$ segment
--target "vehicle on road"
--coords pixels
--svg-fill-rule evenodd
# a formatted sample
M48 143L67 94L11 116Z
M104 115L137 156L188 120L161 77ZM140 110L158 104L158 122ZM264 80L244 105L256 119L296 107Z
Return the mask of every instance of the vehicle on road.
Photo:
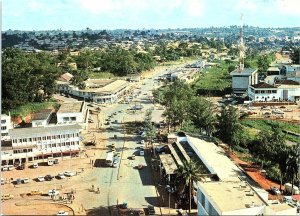
M15 197L13 195L9 194L2 194L1 199L2 200L7 200L12 199Z
M60 192L54 189L48 191L48 196L56 196L60 194Z
M14 170L14 166L12 165L8 165L8 171L10 171Z
M120 159L118 156L115 156L113 160L113 166L112 164L113 167L117 167L119 163Z
M144 156L144 150L140 150L140 156Z
M58 179L65 179L66 178L64 174L62 173L57 173L59 174L55 177Z
M37 179L37 181L41 182L45 181L44 177L42 176L38 176Z
M47 175L43 178L47 181L51 181L54 177L50 175Z
M19 170L24 170L25 168L25 164L23 163L16 168Z
M5 182L4 178L1 178L1 185L4 185L5 183Z
M75 174L70 171L65 171L64 174L65 176L70 177L74 176Z
M63 210L60 210L57 214L57 216L65 215L69 215L69 213Z
M154 206L150 205L148 205L148 214L151 215L155 215L155 211Z
M106 157L105 164L106 162L106 166L113 166L114 153L112 152L108 152Z
M21 184L21 179L19 178L18 177L15 181L16 186L17 185Z
M38 190L34 190L30 192L26 195L31 196L36 195L40 195L44 194L42 191Z
M29 178L23 178L20 180L22 181L20 182L24 184L29 183Z

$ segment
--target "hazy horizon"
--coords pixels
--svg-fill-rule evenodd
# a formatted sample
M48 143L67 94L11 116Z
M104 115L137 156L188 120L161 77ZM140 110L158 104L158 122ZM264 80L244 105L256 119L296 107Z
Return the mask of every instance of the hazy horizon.
M45 31L49 30L78 31L88 28L95 30L107 30L126 29L131 30L154 29L201 28L239 26L241 13L244 13L244 25L265 28L285 28L300 27L300 14L298 10L298 0L227 0L225 1L217 0L123 0L22 0L3 0L2 5L2 30L6 31L10 29L24 31Z

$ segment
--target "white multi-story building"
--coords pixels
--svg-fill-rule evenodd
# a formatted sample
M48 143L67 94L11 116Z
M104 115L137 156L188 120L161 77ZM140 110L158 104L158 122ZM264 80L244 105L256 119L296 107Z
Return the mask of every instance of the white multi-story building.
M82 129L81 125L75 124L77 125L72 125L45 127L39 127L23 128L13 129L9 130L9 135L11 139L11 144L6 146L2 148L1 155L1 164L14 164L16 161L21 162L26 162L41 159L45 159L49 156L56 157L70 156L79 153L80 149L80 133Z
M258 83L258 78L257 69L247 68L245 68L241 71L238 70L240 69L237 69L231 72L230 75L232 78L232 85L233 93L236 94L243 94L247 93L248 87L250 85L254 85Z
M248 94L249 98L253 101L263 102L270 101L296 101L300 99L300 86L298 82L290 80L282 80L276 82L272 85L263 82L255 85L249 85L248 90Z
M10 115L2 114L1 115L1 140L5 140L9 139L8 132L11 128L12 130L12 125L10 113L8 114Z
M57 112L57 123L58 125L75 124L79 124L84 128L82 129L87 129L88 120L89 114L87 106L85 102L67 102L62 104Z
M78 87L70 84L70 82L64 81L57 81L58 91L82 98L98 103L115 103L130 91L133 85L133 84L127 81L123 80L113 80L93 79L89 79L84 81L85 85L85 89L81 89Z

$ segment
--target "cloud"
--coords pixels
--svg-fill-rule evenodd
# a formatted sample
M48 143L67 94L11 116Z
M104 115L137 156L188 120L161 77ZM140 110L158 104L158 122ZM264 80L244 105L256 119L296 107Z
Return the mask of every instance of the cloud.
M251 1L249 0L238 0L237 4L233 7L237 10L242 12L243 11L248 11L252 12L257 10L257 3L259 3L252 0Z
M276 7L279 13L287 14L295 16L300 17L299 0L276 0Z

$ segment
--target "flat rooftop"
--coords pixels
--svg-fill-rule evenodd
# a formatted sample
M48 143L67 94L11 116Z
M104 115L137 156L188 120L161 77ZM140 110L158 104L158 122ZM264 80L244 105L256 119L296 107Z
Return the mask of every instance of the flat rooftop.
M98 79L100 80L88 80L86 81L87 85L87 88L81 91L86 92L105 93L113 93L117 92L128 85L130 85L130 83L124 80L102 80Z
M52 110L53 109L46 109L42 110L38 112L33 115L32 121L37 120L46 120L49 116L50 114L51 116Z
M63 103L60 107L57 113L79 113L83 110L82 109L84 102L66 102L68 103Z
M222 212L226 212L231 211L248 208L252 205L252 207L257 207L265 205L263 201L259 197L258 195L251 190L250 186L245 183L241 182L198 182L201 186L204 193L208 195L211 200L210 201L214 202ZM250 208L249 210L248 214L250 212ZM247 212L243 213L246 214Z
M237 177L241 174L241 172L237 166L227 157L225 151L217 146L212 142L205 141L205 140L194 137L188 136L187 134L187 140L192 148L210 172L212 174L217 174L221 181L239 181L241 180Z
M165 169L167 175L170 174L174 174L174 172L178 169L176 163L173 158L171 154L166 154L162 155L159 155L161 163L163 164L163 166Z
M80 125L76 124L74 125L55 126L47 127L39 127L21 128L13 129L9 130L8 135L13 139L18 139L34 137L49 136L54 135L65 134L76 133L83 128Z
M257 72L258 69L249 68L245 68L241 71L238 70L240 69L236 69L229 74L232 76L237 76L235 75L242 76L249 76L256 72Z

